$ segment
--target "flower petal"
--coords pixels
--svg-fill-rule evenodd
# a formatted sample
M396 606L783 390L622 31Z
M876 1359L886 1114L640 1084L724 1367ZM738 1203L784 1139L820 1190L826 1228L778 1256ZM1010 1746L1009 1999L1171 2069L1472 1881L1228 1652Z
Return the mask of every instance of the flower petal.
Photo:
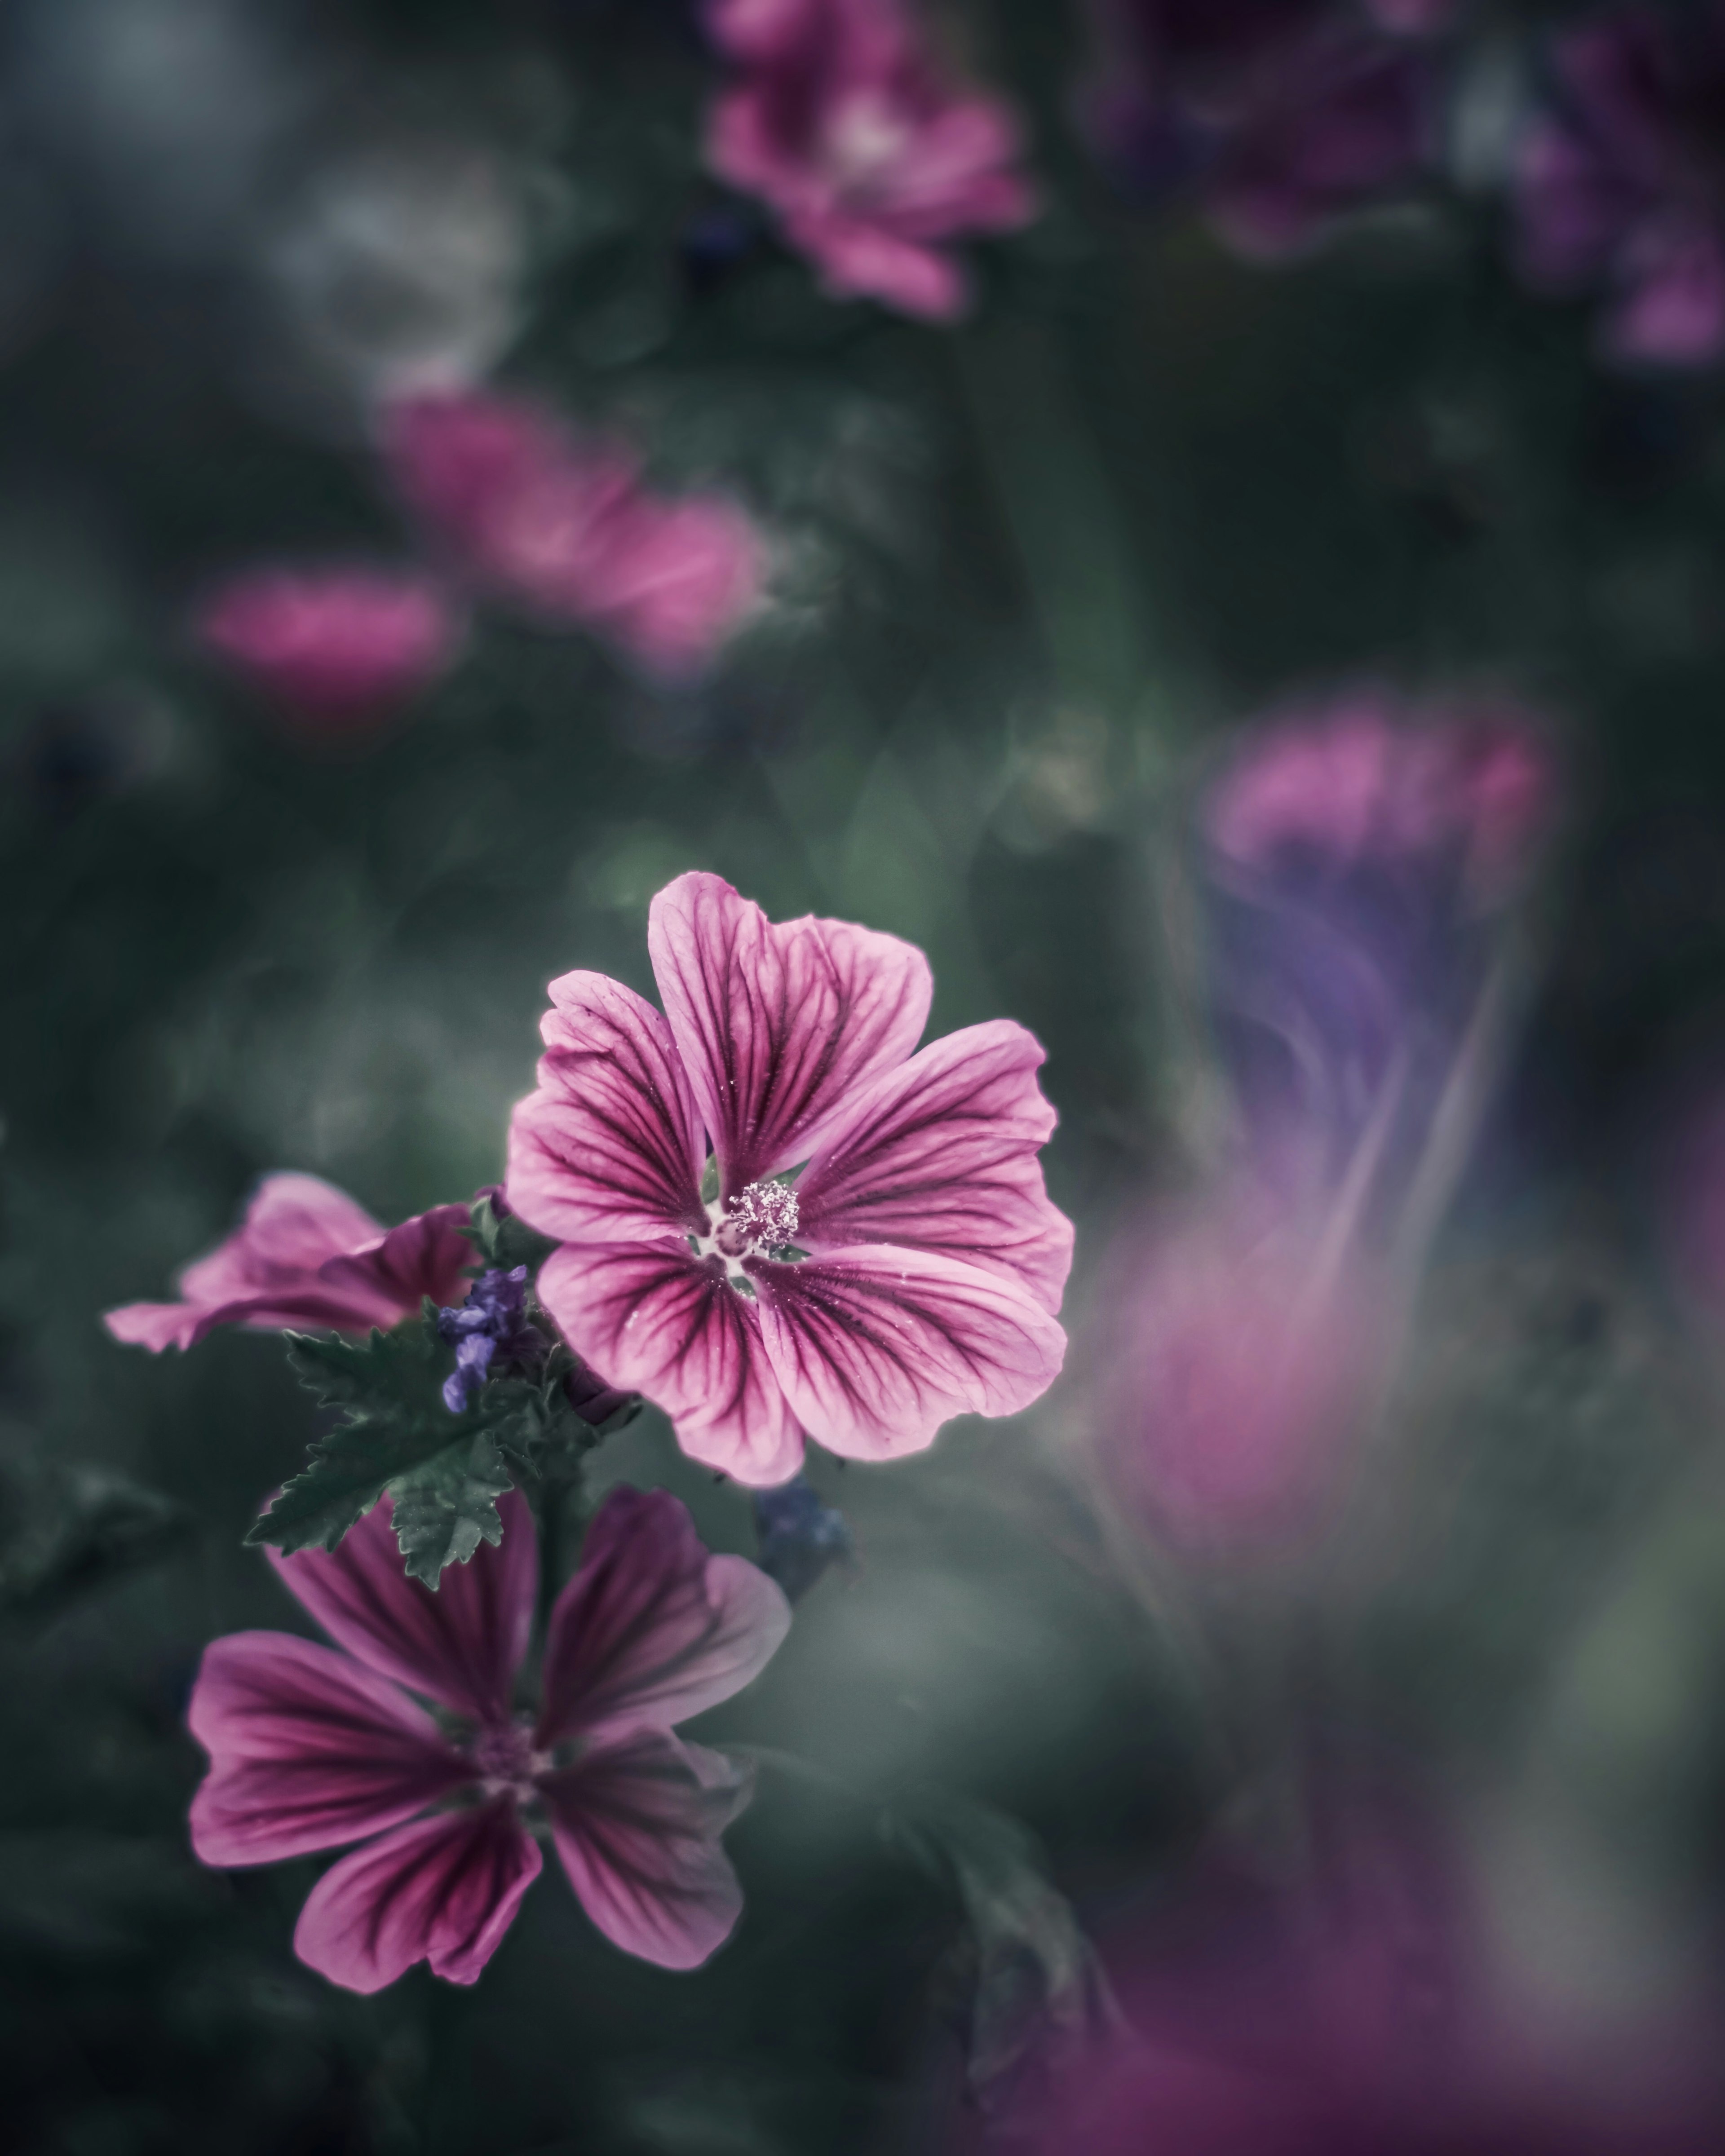
M889 1459L930 1444L941 1424L958 1413L1010 1414L1029 1405L1055 1378L1063 1361L1066 1337L1057 1322L1021 1286L941 1254L879 1245L856 1247L791 1265L752 1260L747 1269L757 1289L762 1342L793 1412L807 1432L837 1454L866 1459Z
M686 1745L665 1732L638 1728L614 1743L594 1747L570 1766L542 1778L539 1787L551 1815L556 1846L579 1901L598 1930L624 1951L666 1968L691 1969L705 1961L728 1938L742 1910L742 1892L719 1836L747 1801L752 1778L716 1753Z
M798 1186L798 1243L814 1250L886 1243L946 1254L1022 1284L1051 1312L1058 1311L1072 1255L1073 1226L1048 1200L1036 1152L1054 1129L1057 1117L1035 1081L1045 1050L1024 1028L1003 1019L966 1029L929 1045L899 1069L875 1080L831 1126Z
M544 1748L576 1733L640 1725L668 1727L732 1695L757 1676L787 1635L792 1617L783 1592L758 1568L739 1557L708 1555L682 1502L665 1492L620 1488L611 1493L588 1528L578 1570L563 1590L552 1613L544 1662L544 1701L536 1744Z
M923 953L896 938L847 923L807 917L777 926L716 875L691 872L659 892L650 908L648 946L666 1014L720 1162L725 1197L812 1152L819 1133L855 1088L909 1056L926 1023L933 987Z
M446 1280L452 1283L472 1254L464 1243L457 1252L449 1214L465 1218L465 1208L440 1208L388 1232L341 1191L315 1177L283 1173L268 1177L259 1185L239 1229L219 1247L186 1268L180 1278L181 1302L131 1305L107 1314L105 1322L114 1337L158 1352L170 1345L188 1349L221 1324L270 1331L292 1327L355 1331L393 1326Z
M787 1479L801 1462L799 1430L762 1349L757 1306L729 1285L719 1259L701 1260L681 1240L665 1244L564 1245L545 1262L536 1286L539 1298L576 1351L619 1389L639 1392L670 1416L684 1452L749 1485L771 1485Z
M393 1982L418 1960L428 1959L434 1974L456 1984L474 1984L500 1943L543 1862L537 1844L522 1830L509 1799L414 1822L347 1856L326 1872L305 1903L293 1942L299 1958L331 1981L354 1991L370 1994Z
M212 1866L257 1865L331 1846L396 1824L472 1778L470 1767L450 1748L429 1716L385 1680L321 1645L283 1634L249 1631L215 1640L205 1651L187 1715L192 1733L211 1755L211 1768L193 1799L190 1820L193 1850Z
M460 1302L468 1290L464 1273L477 1261L475 1247L464 1233L471 1218L469 1206L453 1203L411 1218L347 1255L328 1260L319 1268L318 1279L326 1284L372 1296L393 1309L394 1318L418 1313L425 1297L440 1305Z
M599 973L575 971L551 983L552 1006L541 1024L547 1051L538 1065L538 1090L516 1106L511 1123L507 1200L531 1224L558 1239L662 1239L668 1225L696 1234L706 1232L706 1214L699 1196L702 1157L700 1126L687 1081L666 1020L634 992Z
M485 1724L507 1720L513 1676L526 1650L537 1589L538 1563L534 1522L525 1498L513 1491L497 1500L505 1533L499 1546L482 1543L467 1562L445 1568L436 1593L406 1574L392 1527L391 1501L386 1496L352 1528L334 1552L308 1548L285 1556L272 1548L265 1553L289 1590L338 1644L370 1668Z

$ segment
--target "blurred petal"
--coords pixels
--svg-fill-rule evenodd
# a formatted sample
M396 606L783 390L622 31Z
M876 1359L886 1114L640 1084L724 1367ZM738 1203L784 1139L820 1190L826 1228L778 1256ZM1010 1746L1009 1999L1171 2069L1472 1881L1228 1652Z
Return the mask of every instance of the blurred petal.
M439 1976L460 1984L475 1983L513 1921L522 1897L542 1868L541 1850L519 1824L511 1800L444 1814L401 1828L336 1862L321 1879L304 1906L293 1942L299 1958L331 1982L360 1993L372 1993L393 1982L421 1958Z
M747 1269L757 1289L762 1342L792 1409L808 1434L841 1455L869 1459L891 1458L926 1447L944 1421L967 1411L996 1415L1018 1412L1042 1394L1062 1367L1066 1337L1056 1321L1021 1287L992 1273L934 1253L880 1245L850 1249L793 1265L752 1260Z
M638 1391L670 1416L685 1452L748 1484L775 1484L793 1473L803 1458L800 1433L762 1349L757 1306L729 1285L721 1260L700 1259L681 1241L660 1245L563 1245L546 1261L536 1284L539 1298L576 1351L619 1390Z
M536 1743L550 1746L577 1732L644 1724L668 1727L732 1695L758 1674L790 1629L790 1611L783 1593L759 1568L737 1556L709 1556L681 1502L665 1491L645 1493L625 1488L612 1492L588 1529L579 1569L563 1590L552 1613L544 1662L544 1703Z
M759 603L766 576L766 548L752 521L739 506L716 495L663 502L643 495L596 564L586 603L591 619L654 672L675 678L700 670Z
M434 1213L388 1233L346 1194L316 1178L295 1173L268 1176L259 1186L239 1229L214 1250L186 1268L178 1281L183 1301L177 1304L135 1304L110 1313L105 1322L115 1337L158 1351L169 1345L188 1348L220 1324L239 1324L252 1329L304 1328L361 1331L392 1326L418 1309L421 1291L398 1265L418 1245L416 1231L439 1217ZM339 1261L358 1256L363 1261L345 1273ZM447 1250L439 1229L434 1239L439 1250Z
M193 1800L190 1819L193 1847L203 1862L220 1866L262 1864L351 1840L410 1817L471 1778L471 1768L449 1746L430 1717L392 1685L326 1647L286 1635L250 1631L218 1640L206 1650L189 1704L188 1727L211 1756L211 1768Z
M201 644L305 723L348 730L384 714L437 680L454 662L460 639L460 624L437 583L420 570L339 567L317 570L268 567L243 572L210 593L198 610L194 627Z
M748 1799L750 1778L716 1754L683 1744L666 1732L642 1729L587 1752L572 1765L541 1779L540 1789L552 1816L555 1843L578 1897L596 1927L621 1949L666 1968L691 1969L704 1962L728 1938L742 1910L742 1892L719 1837Z
M516 1106L511 1122L507 1185L511 1206L542 1232L561 1238L663 1239L667 1225L704 1235L707 1215L698 1195L703 1157L700 1125L683 1068L665 1019L633 991L599 973L578 971L551 983L552 1007L541 1023L547 1050L538 1066L538 1090Z
M476 1262L475 1247L462 1231L470 1225L470 1210L465 1204L440 1206L405 1221L359 1251L327 1260L319 1270L319 1279L336 1287L371 1291L397 1306L404 1316L418 1310L426 1297L440 1305L459 1302L467 1292L465 1272Z
M1071 1258L1074 1229L1047 1199L1036 1152L1052 1133L1057 1118L1035 1081L1045 1051L1024 1028L1003 1019L966 1029L937 1040L858 1094L826 1131L819 1152L798 1183L798 1244L816 1250L882 1243L943 1253L1020 1283L1051 1312L1058 1311Z
M806 917L777 926L716 875L696 872L679 877L655 896L649 914L649 950L669 1021L723 1172L723 1195L728 1199L755 1180L804 1158L855 1088L908 1057L922 1033L932 994L932 974L922 952L895 937L843 922Z
M372 1669L484 1724L507 1720L514 1673L526 1650L537 1589L538 1562L534 1520L524 1497L512 1490L496 1501L505 1533L496 1547L482 1542L469 1560L445 1568L436 1593L406 1574L392 1526L392 1505L387 1496L349 1532L334 1552L310 1548L285 1555L270 1548L265 1553L288 1589L340 1645Z

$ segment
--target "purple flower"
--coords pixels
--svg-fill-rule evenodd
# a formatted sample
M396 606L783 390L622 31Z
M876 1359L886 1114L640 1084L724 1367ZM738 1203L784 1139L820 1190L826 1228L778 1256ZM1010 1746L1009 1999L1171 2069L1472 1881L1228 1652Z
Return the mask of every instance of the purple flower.
M1328 1808L1314 1824L1318 1874L1297 1885L1211 1861L1181 1894L1158 1893L1156 1919L1100 1943L1120 2009L1114 2033L1058 2084L1040 2117L1019 2120L1028 2156L1711 2156L1725 2133L1716 2022L1681 2012L1585 2047L1558 2036L1539 2005L1489 1953L1471 1917L1459 1864Z
M444 1342L456 1346L456 1368L442 1389L443 1399L451 1413L460 1414L470 1406L488 1378L495 1359L501 1354L505 1364L531 1364L544 1356L547 1343L526 1315L527 1267L524 1265L509 1270L490 1268L475 1281L462 1306L440 1308L436 1314L436 1331Z
M1388 0L1362 8L1345 0L1091 0L1096 33L1095 58L1080 91L1081 113L1104 159L1137 192L1192 191L1221 235L1242 254L1282 258L1314 243L1338 217L1407 189L1429 164L1435 141L1438 80L1430 54L1389 32L1426 28L1440 10Z
M570 1343L614 1384L639 1391L671 1416L684 1450L752 1486L775 1485L796 1471L805 1432L841 1455L883 1460L919 1450L955 1414L1013 1414L1040 1397L1060 1368L1065 1337L1055 1318L1071 1257L1072 1227L1047 1199L1037 1155L1056 1121L1034 1078L1044 1050L1022 1027L999 1020L952 1034L915 1054L933 987L923 954L895 937L812 916L776 926L716 875L681 875L653 900L648 944L665 1014L604 975L572 973L552 983L537 1091L514 1111L506 1189L518 1214L562 1244L540 1270L536 1293Z
M354 1332L391 1327L418 1312L425 1296L444 1303L459 1293L473 1248L460 1231L469 1224L469 1208L460 1204L441 1206L387 1231L348 1196L317 1178L287 1172L263 1178L235 1235L181 1274L177 1303L130 1305L105 1313L105 1322L115 1338L158 1352L170 1346L188 1348L219 1325L235 1324L252 1329L321 1328Z
M1555 790L1548 760L1525 712L1500 701L1409 706L1389 691L1368 686L1255 728L1209 791L1204 807L1201 872L1209 937L1209 980L1218 1030L1262 1170L1337 1178L1378 1119L1386 1152L1425 1130L1452 1073L1497 948L1504 904L1537 857Z
M1529 125L1519 145L1514 182L1520 270L1529 284L1555 295L1598 290L1604 293L1603 346L1611 358L1681 367L1711 365L1725 354L1725 7L1709 0L1689 9L1630 7L1563 33L1553 47L1553 103Z
M386 413L382 450L397 489L464 578L550 625L585 625L655 675L675 680L700 673L761 604L767 576L766 547L757 527L738 504L716 492L666 498L643 485L634 459L615 440L578 440L552 415L526 400L470 393L406 399Z
M1526 717L1502 706L1405 708L1387 691L1362 690L1254 729L1204 793L1197 863L1204 937L1202 988L1234 1113L1221 1163L1183 1210L1128 1221L1100 1269L1083 1355L1091 1455L1117 1509L1160 1543L1192 1554L1276 1555L1315 1542L1337 1513L1362 1427L1390 1367L1412 1283L1468 1155L1498 1066L1507 1009L1506 902L1529 870L1553 803L1550 768Z
M420 1959L451 1982L475 1982L542 1866L537 1835L549 1835L588 1916L623 1950L672 1969L705 1961L735 1927L742 1897L718 1837L747 1799L747 1778L721 1755L678 1740L672 1727L737 1692L763 1667L787 1634L790 1611L778 1588L741 1558L706 1555L682 1506L667 1494L618 1490L588 1527L580 1566L552 1609L536 1717L516 1713L513 1686L528 1647L539 1574L533 1519L518 1492L501 1499L504 1539L447 1571L436 1594L403 1573L385 1499L331 1553L267 1553L285 1585L341 1650L280 1633L252 1630L216 1640L206 1650L189 1707L190 1727L211 1758L190 1814L194 1851L212 1866L259 1865L362 1840L312 1889L294 1936L298 1956L331 1980L361 1993L378 1990ZM421 1697L455 1722L434 1720Z
M1243 1178L1180 1214L1137 1221L1118 1237L1101 1263L1091 1298L1097 1315L1086 1358L1095 1375L1089 1398L1096 1463L1111 1501L1158 1543L1194 1557L1269 1558L1316 1542L1337 1514L1381 1358L1384 1312L1371 1270L1343 1240L1327 1249L1322 1222Z
M1000 100L954 82L937 64L927 40L900 0L710 0L706 17L713 38L736 72L709 116L707 157L711 171L734 187L761 197L776 214L788 242L813 261L831 295L873 297L907 314L946 321L961 315L968 301L966 278L945 244L967 235L1014 230L1034 215L1034 196L1017 168L1020 136L1013 117Z
M347 733L388 720L398 706L437 680L454 662L460 641L459 623L437 581L419 571L350 567L308 570L267 566L234 576L207 594L197 611L193 629L202 645L244 675L303 726L320 732Z

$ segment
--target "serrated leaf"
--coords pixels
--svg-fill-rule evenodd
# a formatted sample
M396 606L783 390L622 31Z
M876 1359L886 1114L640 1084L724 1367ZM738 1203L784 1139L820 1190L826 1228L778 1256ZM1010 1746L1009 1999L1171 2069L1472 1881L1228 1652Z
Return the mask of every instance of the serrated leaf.
M365 1342L290 1334L290 1366L324 1406L341 1409L345 1419L328 1435L313 1445L306 1469L291 1480L246 1538L291 1551L313 1547L331 1549L386 1491L404 1487L409 1493L407 1516L416 1537L411 1548L398 1510L397 1536L416 1576L425 1578L429 1552L440 1545L456 1555L470 1555L477 1542L451 1521L440 1532L434 1523L439 1507L501 1535L494 1500L511 1486L496 1443L498 1428L521 1413L516 1387L486 1388L474 1409L451 1415L440 1396L444 1358L434 1335L424 1323L371 1334ZM478 1481L497 1483L482 1494L465 1491L468 1467L480 1444L489 1450Z
M465 1439L390 1482L394 1526L408 1573L435 1590L443 1568L449 1563L468 1561L482 1541L497 1545L504 1532L495 1501L514 1486L494 1439L484 1434Z

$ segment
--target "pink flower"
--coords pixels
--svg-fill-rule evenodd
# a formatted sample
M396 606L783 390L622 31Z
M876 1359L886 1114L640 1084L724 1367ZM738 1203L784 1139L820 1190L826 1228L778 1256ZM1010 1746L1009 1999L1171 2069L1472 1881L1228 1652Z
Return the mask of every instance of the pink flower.
M724 1757L673 1737L673 1725L732 1695L760 1671L787 1634L790 1610L778 1587L742 1558L707 1556L675 1498L622 1489L609 1496L588 1529L580 1566L552 1610L537 1718L513 1712L513 1684L528 1646L539 1573L533 1520L519 1492L503 1497L504 1539L447 1572L436 1594L403 1573L384 1499L332 1553L268 1553L284 1584L345 1652L274 1631L244 1632L214 1641L204 1653L188 1718L212 1764L191 1808L192 1843L203 1863L226 1867L267 1863L375 1836L326 1871L305 1903L294 1938L300 1958L336 1984L372 1993L425 1958L438 1976L472 1984L496 1948L542 1862L534 1829L548 1831L580 1902L596 1926L622 1949L669 1968L692 1968L711 1954L735 1927L742 1896L718 1837L747 1799L747 1779ZM460 1718L462 1734L451 1736L409 1692Z
M387 1231L347 1194L314 1176L283 1172L262 1180L235 1235L181 1274L179 1302L132 1304L108 1312L104 1321L116 1339L159 1352L170 1345L188 1349L218 1325L235 1324L258 1330L311 1327L358 1332L392 1327L418 1312L425 1296L443 1305L460 1301L467 1290L462 1270L474 1262L474 1247L459 1231L468 1224L469 1208L460 1204L440 1206Z
M788 241L815 263L830 294L873 296L910 315L947 320L963 313L968 297L963 271L939 244L963 235L1014 230L1034 215L1034 193L1017 169L1019 129L1000 101L950 81L897 0L711 0L706 18L716 43L738 69L735 83L717 100L709 120L707 154L711 168L730 185L761 197L775 210Z
M1096 33L1095 54L1079 90L1080 117L1110 167L1132 192L1158 198L1173 188L1194 192L1224 241L1249 259L1282 259L1317 243L1339 218L1412 188L1433 158L1440 83L1432 57L1399 33L1437 28L1444 10L1423 0L1089 0Z
M1287 1209L1235 1190L1184 1220L1137 1226L1119 1240L1104 1265L1096 1298L1100 1317L1091 1401L1098 1462L1112 1496L1162 1543L1194 1554L1266 1555L1310 1543L1329 1525L1346 1491L1363 1414L1382 1358L1373 1349L1386 1318L1368 1270L1346 1251L1326 1260L1319 1233L1305 1231Z
M1707 0L1686 10L1630 6L1563 32L1553 50L1553 103L1528 126L1519 146L1515 181L1521 270L1529 284L1558 294L1602 287L1607 298L1602 342L1614 359L1678 367L1711 366L1725 356L1725 161L1722 161L1721 110L1725 110L1725 7Z
M193 629L201 643L303 721L331 731L380 720L449 670L459 644L459 627L436 582L418 572L350 567L308 571L267 567L245 572L214 588L197 611Z
M767 552L758 531L739 506L718 493L665 498L642 486L634 459L614 441L578 441L531 402L467 393L406 400L388 413L382 447L396 487L468 578L546 623L588 626L656 675L675 678L700 671L762 602Z
M542 1270L536 1291L573 1347L615 1386L641 1392L670 1414L685 1451L754 1486L783 1481L798 1466L805 1432L842 1455L882 1460L926 1447L943 1420L960 1413L1013 1414L1040 1397L1060 1368L1065 1337L1055 1318L1070 1260L1072 1227L1046 1199L1037 1153L1056 1122L1034 1079L1044 1051L1021 1026L998 1020L950 1034L913 1055L931 1004L932 978L922 952L891 937L812 916L777 926L716 875L680 876L652 901L648 942L665 1014L604 975L574 972L552 983L538 1089L514 1111L507 1180L508 1199L527 1222L562 1242Z
M1252 737L1209 799L1206 829L1219 852L1244 865L1268 869L1278 857L1323 860L1339 871L1360 863L1397 864L1453 855L1489 886L1497 886L1529 856L1533 839L1550 817L1554 788L1552 768L1524 713L1500 706L1404 708L1392 694L1368 688L1315 711L1300 711Z

